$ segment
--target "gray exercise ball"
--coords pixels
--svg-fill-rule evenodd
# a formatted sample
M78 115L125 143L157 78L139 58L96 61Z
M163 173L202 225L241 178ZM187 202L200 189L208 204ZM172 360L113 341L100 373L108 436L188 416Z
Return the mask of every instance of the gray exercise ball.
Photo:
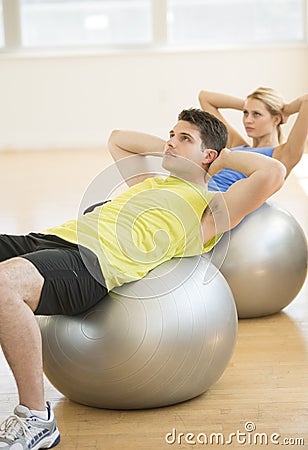
M233 294L236 304L239 318L250 318L268 315L279 312L295 298L303 285L307 272L307 243L304 232L293 216L282 208L268 201L255 211L247 216L231 233L227 233L216 246L213 251L211 260L222 273L228 282Z
M78 316L68 316L38 317L43 343L44 371L51 383L69 399L85 405L110 409L139 409L159 407L173 404L193 398L203 393L221 377L231 357L237 337L237 315L232 293L225 279L207 259L200 257L191 257L168 261L150 272L144 279L127 284L112 292L93 308Z

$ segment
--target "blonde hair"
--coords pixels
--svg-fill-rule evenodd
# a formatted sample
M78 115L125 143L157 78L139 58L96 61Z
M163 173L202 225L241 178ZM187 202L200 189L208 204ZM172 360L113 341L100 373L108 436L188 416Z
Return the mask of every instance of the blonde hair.
M265 87L260 87L247 96L247 98L251 98L262 101L271 115L275 116L277 115L281 117L281 121L282 123L282 112L284 105L284 101L282 97L278 92L271 88ZM281 144L283 140L283 134L281 128L281 124L280 122L277 127L278 140Z

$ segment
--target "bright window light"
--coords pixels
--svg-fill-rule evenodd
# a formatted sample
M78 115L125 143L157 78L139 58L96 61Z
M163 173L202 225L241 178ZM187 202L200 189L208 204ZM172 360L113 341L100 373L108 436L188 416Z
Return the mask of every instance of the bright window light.
M86 0L20 0L21 10L22 44L26 47L88 46L93 45L134 45L150 43L152 38L151 27L151 0L98 0L94 1Z
M219 45L238 45L283 42L304 42L305 36L303 21L305 0L172 0L168 0L168 40L171 45L208 45L212 46Z
M108 16L102 14L100 15L96 14L98 15L88 15L86 18L84 23L85 29L90 30L103 30L107 29L110 25L110 21Z

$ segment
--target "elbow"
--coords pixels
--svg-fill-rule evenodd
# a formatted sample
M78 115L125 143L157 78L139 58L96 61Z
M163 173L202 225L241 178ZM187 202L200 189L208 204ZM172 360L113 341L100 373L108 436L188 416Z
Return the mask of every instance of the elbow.
M201 106L204 107L209 104L208 96L208 92L203 90L199 92L198 99Z
M260 193L261 195L260 198L262 204L265 201L276 192L281 189L285 181L287 175L287 171L284 165L278 161L272 161L271 167L264 171L259 180L260 186Z
M201 90L198 95L198 98L200 102L203 97L205 93L205 91L203 90Z
M307 104L308 100L308 94L304 94L301 98L301 103L302 103L306 102Z
M274 192L278 191L283 185L287 176L287 170L284 164L276 160L275 163L275 167L271 172L271 179L273 183L273 186Z
M116 129L112 130L111 132L108 140L108 144L113 144L116 140L118 133L119 135L120 130Z
M215 115L215 111L217 108L212 103L211 94L209 91L201 90L199 93L198 98L201 108L205 111Z
M201 106L204 106L202 105L208 102L207 97L207 92L205 90L201 90L198 95L198 99Z
M120 130L116 129L114 130L112 130L112 132L110 134L107 145L108 145L109 153L110 151L111 155L117 146L119 133L120 133Z

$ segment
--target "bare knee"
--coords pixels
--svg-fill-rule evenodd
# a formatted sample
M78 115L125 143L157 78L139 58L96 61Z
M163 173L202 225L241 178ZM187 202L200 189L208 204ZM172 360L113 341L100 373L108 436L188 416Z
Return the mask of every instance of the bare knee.
M25 302L34 312L39 303L42 288L45 280L32 263L26 259L18 257L0 263L0 309L4 307L6 308L13 302Z

